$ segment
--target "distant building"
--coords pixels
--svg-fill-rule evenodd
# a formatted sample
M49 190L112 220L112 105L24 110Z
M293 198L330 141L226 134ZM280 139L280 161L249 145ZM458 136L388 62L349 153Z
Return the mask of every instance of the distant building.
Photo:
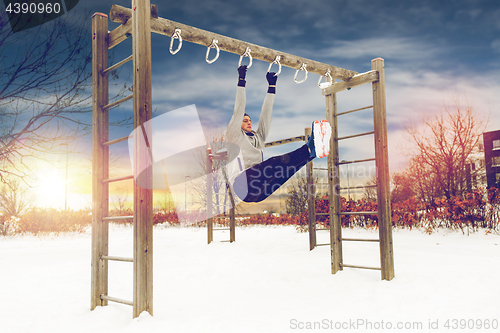
M493 187L500 188L500 130L483 133L484 150L485 158L486 173L487 183L488 188Z

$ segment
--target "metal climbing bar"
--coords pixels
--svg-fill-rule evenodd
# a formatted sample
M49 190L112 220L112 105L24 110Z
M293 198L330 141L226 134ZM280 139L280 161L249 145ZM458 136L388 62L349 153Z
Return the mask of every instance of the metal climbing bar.
M127 176L118 177L114 178L110 178L102 180L103 183L108 183L121 181L126 180L134 179L134 175L129 175Z
M101 295L100 298L103 300L111 301L117 303L119 303L127 305L134 306L134 303L131 301L126 300L118 298L105 295Z
M130 56L119 62L111 66L104 70L103 70L102 74L106 74L117 68L130 61L133 59L133 55L130 55Z
M355 160L349 161L345 161L337 162L336 165L342 165L347 164L360 163L373 161L377 160L374 158L371 158L367 159Z
M371 132L368 132L357 134L341 137L340 137L336 140L341 140L353 138L364 136L370 135L374 134L374 131L369 131Z
M358 73L353 71L289 54L232 38L162 18L156 19L151 19L151 31L160 34L170 37L174 34L175 29L180 29L183 41L187 41L207 47L209 47L215 38L218 42L218 46L220 50L240 55L244 54L247 48L250 48L252 57L254 59L265 61L271 64L279 55L281 65L299 70L303 63L307 65L307 72L314 73L322 76L329 70L332 77L337 79L349 81L353 79ZM129 19L132 15L132 9L127 8L117 5L113 5L110 11L110 20L117 23L128 24Z
M116 144L121 142L126 141L129 139L129 136L125 136L127 137L124 137L117 139L105 142L101 145L106 146L108 146L114 144Z
M302 141L305 141L305 137L303 136L298 136L294 137L280 140L273 141L265 143L265 147L268 148L268 147L277 146L290 143Z
M352 268L362 269L375 270L381 270L381 268L377 267L362 266L356 265L351 265L343 264L342 262L341 267Z
M373 108L373 105L369 105L371 106L368 106L360 108L347 111L341 112L336 115L337 116L343 115L356 112L364 110Z
M122 257L112 256L108 256L102 255L101 258L101 260L117 261L128 262L134 262L134 259L132 258Z
M125 102L133 98L135 96L132 94L130 95L125 97L112 103L106 105L101 108L105 109L109 109L120 104Z

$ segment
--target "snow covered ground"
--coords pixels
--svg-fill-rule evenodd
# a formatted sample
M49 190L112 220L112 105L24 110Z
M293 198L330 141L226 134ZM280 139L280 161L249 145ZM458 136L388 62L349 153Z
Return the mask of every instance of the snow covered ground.
M453 232L426 235L418 231L394 230L394 245L396 278L389 282L380 280L380 272L347 268L335 275L330 274L329 246L308 251L308 234L297 233L293 227L256 227L237 228L235 243L206 243L206 230L193 228L157 228L154 232L154 317L146 313L133 320L131 307L111 302L109 306L90 311L90 234L39 237L23 236L0 238L0 332L12 333L23 332L104 332L340 332L500 332L500 236L481 232L467 236ZM132 263L110 262L109 296L132 300ZM356 243L344 244L344 263L378 267L378 243ZM112 226L110 240L110 255L132 256L132 228L124 226ZM378 237L377 232L344 229L344 237ZM318 243L329 241L327 233L318 235ZM228 239L228 234L216 234L216 240Z

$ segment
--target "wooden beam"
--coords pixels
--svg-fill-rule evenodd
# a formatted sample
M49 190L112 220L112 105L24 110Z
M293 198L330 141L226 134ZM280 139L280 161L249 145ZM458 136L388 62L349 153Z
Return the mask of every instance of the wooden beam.
M333 93L325 96L326 108L326 118L332 127L332 133L330 141L330 153L328 156L328 171L329 193L329 208L330 230L331 264L331 270L332 274L336 274L340 270L342 270L343 255L342 254L342 242L341 219L339 214L341 210L340 195L336 189L340 187L340 179L337 165L339 161L338 135L337 114L337 107L336 94Z
M307 191L308 217L308 224L309 240L310 250L312 250L316 247L317 243L316 234L316 227L315 188L314 180L313 175L313 161L311 161L306 164ZM312 127L306 127L305 130L304 141L308 141L311 135L312 131Z
M92 162L92 244L91 275L91 311L97 306L107 306L107 300L101 299L100 295L108 293L108 263L99 258L108 254L108 222L102 219L108 215L109 203L109 191L108 184L102 182L108 178L109 168L109 147L102 145L109 140L109 121L108 110L102 107L109 103L108 82L108 74L102 74L108 63L108 46L107 42L108 26L107 14L97 13L92 18L92 93L92 105L93 109L92 118L93 125Z
M381 58L372 59L372 70L379 72L379 80L372 83L373 97L373 108L374 126L375 132L374 136L375 142L375 160L377 172L377 190L378 212L379 229L381 264L381 278L384 280L392 280L394 277L394 264L390 196L390 183L388 153L386 110L385 80L384 67L384 60Z
M109 33L109 40L108 49L110 49L114 47L131 36L132 32L132 21L130 20L124 24L121 25Z
M333 85L327 88L323 89L323 95L325 96L330 94L339 92L345 90L351 89L351 88L369 83L375 82L375 81L379 80L379 73L373 70L368 72L356 75L351 78L347 81L342 81L334 83Z
M311 60L253 44L200 29L162 18L151 19L151 31L157 33L171 37L176 28L180 28L183 41L187 41L207 47L211 45L213 39L217 39L220 50L240 55L244 53L247 47L251 49L251 54L254 59L265 61L270 63L274 61L276 56L280 55L282 66L298 69L305 63L307 66L307 72L322 75L324 75L329 69L333 78L344 80L348 80L357 74L357 72L326 64ZM127 23L132 15L133 10L117 5L113 5L110 11L110 19L114 22L123 24Z
M131 5L135 8L132 19L133 51L134 113L134 128L139 130L134 131L133 158L135 175L137 180L140 172L140 185L134 182L134 298L133 318L138 317L144 310L153 316L153 203L151 155L152 144L151 121L152 117L151 42L150 20L151 16L149 0L133 0Z

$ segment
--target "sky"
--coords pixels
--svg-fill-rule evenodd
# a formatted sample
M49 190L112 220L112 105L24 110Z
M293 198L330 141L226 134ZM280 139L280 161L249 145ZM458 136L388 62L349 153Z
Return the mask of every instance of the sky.
M209 0L153 1L157 5L160 17L270 48L361 73L370 71L372 59L380 57L385 59L387 112L390 170L392 174L405 168L407 140L404 127L415 121L441 112L458 97L461 103L470 103L480 115L489 120L486 131L500 129L500 3L496 1L380 1L351 0L347 1L257 0L241 1ZM206 47L185 42L176 56L169 53L170 37L152 34L153 108L155 116L190 105L196 105L205 132L223 132L233 112L239 55L221 52L219 59L213 65L204 62ZM313 120L325 118L325 101L317 85L319 76L311 73L305 83L297 84L292 80L296 70L284 67L278 79L271 131L268 141L302 135ZM256 124L267 87L265 76L269 63L255 60L247 75L247 110ZM371 109L339 118L339 136L371 131L373 127ZM361 159L374 157L372 136L345 141L340 143L340 160ZM337 94L339 112L372 105L370 84ZM131 1L113 0L81 0L74 11L108 13L112 4L130 7ZM113 49L113 64L131 54L131 38ZM74 172L81 176L89 166L82 157L70 156ZM298 143L267 149L265 158L287 152L299 147ZM132 103L128 102L110 112L113 119L131 115ZM112 129L111 139L129 135L133 127ZM126 145L112 147L112 154L123 157L127 152ZM122 80L128 79L132 66L129 62L120 73ZM88 190L79 179L80 197L88 197ZM91 137L81 143L90 155ZM317 166L325 166L325 160L318 160ZM363 172L369 165L351 171ZM119 25L109 22L110 31Z

